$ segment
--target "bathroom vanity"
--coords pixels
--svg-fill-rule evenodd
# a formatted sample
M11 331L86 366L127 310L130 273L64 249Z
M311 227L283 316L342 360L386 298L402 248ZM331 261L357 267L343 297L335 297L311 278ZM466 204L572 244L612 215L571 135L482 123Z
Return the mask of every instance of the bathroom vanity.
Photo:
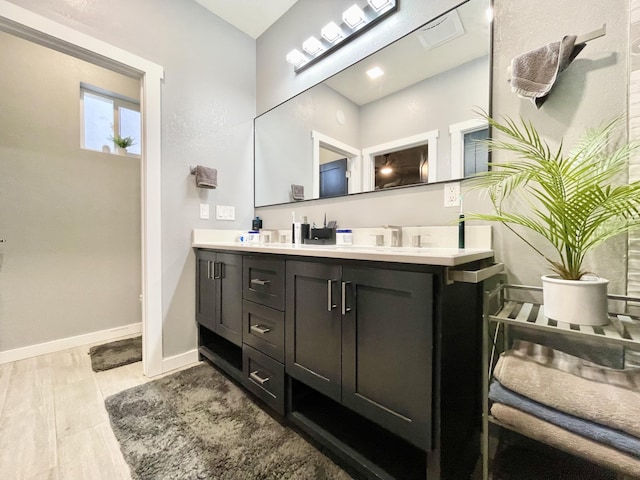
M274 245L270 244L249 246L232 243L206 241L193 237L197 261L197 314L200 356L208 359L256 396L264 406L299 428L339 460L347 469L369 478L426 479L468 479L479 454L481 398L480 372L482 279L498 271L491 250L478 250Z

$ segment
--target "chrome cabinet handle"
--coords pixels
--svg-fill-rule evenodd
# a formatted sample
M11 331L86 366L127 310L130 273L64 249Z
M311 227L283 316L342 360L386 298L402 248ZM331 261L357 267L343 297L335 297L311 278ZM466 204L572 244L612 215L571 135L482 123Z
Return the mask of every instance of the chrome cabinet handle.
M256 382L261 385L263 385L270 380L270 377L262 377L259 375L260 371L256 369L256 371L250 373L249 377Z
M211 261L207 261L207 279L211 279Z
M251 279L250 283L254 285L260 285L262 286L270 284L270 281L268 280L255 279Z
M222 266L223 266L222 262L214 262L214 274L213 278L216 279L221 279L222 277Z
M346 288L347 284L349 284L352 282L342 282L342 314L345 315L352 310L351 309L350 307L347 307L346 296Z
M332 286L332 285L335 280L333 280L329 279L328 281L327 279L327 309L328 311L332 311L332 309L336 308L337 305L333 303Z
M267 333L272 330L271 329L267 327L258 324L254 325L251 325L250 330L251 332L260 334L261 336Z

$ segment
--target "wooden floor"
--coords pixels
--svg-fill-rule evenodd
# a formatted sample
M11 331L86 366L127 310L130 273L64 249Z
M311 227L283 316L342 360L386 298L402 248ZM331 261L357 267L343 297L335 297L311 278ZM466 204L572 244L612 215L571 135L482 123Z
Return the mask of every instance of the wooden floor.
M90 345L51 354L0 365L0 478L10 480L111 480L130 479L130 473L111 429L103 400L112 394L149 381L143 376L141 362L98 373L92 371L88 352Z

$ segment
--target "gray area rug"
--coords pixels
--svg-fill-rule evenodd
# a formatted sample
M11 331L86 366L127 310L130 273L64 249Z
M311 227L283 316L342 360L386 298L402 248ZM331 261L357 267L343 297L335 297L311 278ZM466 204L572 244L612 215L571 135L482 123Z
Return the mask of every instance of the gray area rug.
M124 339L97 346L91 347L89 351L93 371L102 371L137 362L142 360L142 336Z
M132 478L143 480L158 479L265 480L286 479L299 480L350 479L347 474L295 432L279 423L256 405L243 390L234 384L209 364L204 363L199 365L108 397L105 402L113 430L131 470Z

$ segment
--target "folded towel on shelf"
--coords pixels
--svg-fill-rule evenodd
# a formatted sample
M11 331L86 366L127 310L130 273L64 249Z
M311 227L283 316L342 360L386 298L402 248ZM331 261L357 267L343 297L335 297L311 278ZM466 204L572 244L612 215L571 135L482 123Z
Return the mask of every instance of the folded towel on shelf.
M210 168L199 165L195 167L196 187L201 188L213 189L217 187L217 170L214 168Z
M630 454L640 457L640 439L621 431L561 412L520 395L505 388L494 380L490 386L489 397L492 401L511 406L572 432L593 440L613 447Z
M524 341L515 341L511 350L511 355L529 359L545 366L553 368L587 379L616 386L638 392L640 388L640 368L615 369L602 366L548 347Z
M586 44L575 44L576 35L565 35L561 41L551 43L539 48L514 57L511 64L511 80L512 91L525 98L529 98L537 108L541 107L555 83L558 73L562 72L581 51Z
M628 475L635 479L640 479L640 459L620 451L614 448L576 434L517 409L500 403L494 403L491 408L491 413L496 419L505 424L513 427L518 431L529 437L588 460L594 463Z
M304 187L303 185L291 184L291 196L293 200L303 200L305 199L304 194Z
M633 390L604 382L584 378L553 367L553 362L569 356L560 352L560 355L550 352L546 355L534 357L522 356L522 350L510 350L502 353L494 369L494 376L504 387L530 399L566 413L623 431L640 438L640 387ZM590 364L589 370L606 374L608 369ZM538 362L536 358L550 362L551 366ZM577 360L570 360L569 365L580 365ZM626 378L617 370L612 370L613 374ZM532 347L532 351L539 351L545 347L538 348ZM596 375L599 379L604 375Z

